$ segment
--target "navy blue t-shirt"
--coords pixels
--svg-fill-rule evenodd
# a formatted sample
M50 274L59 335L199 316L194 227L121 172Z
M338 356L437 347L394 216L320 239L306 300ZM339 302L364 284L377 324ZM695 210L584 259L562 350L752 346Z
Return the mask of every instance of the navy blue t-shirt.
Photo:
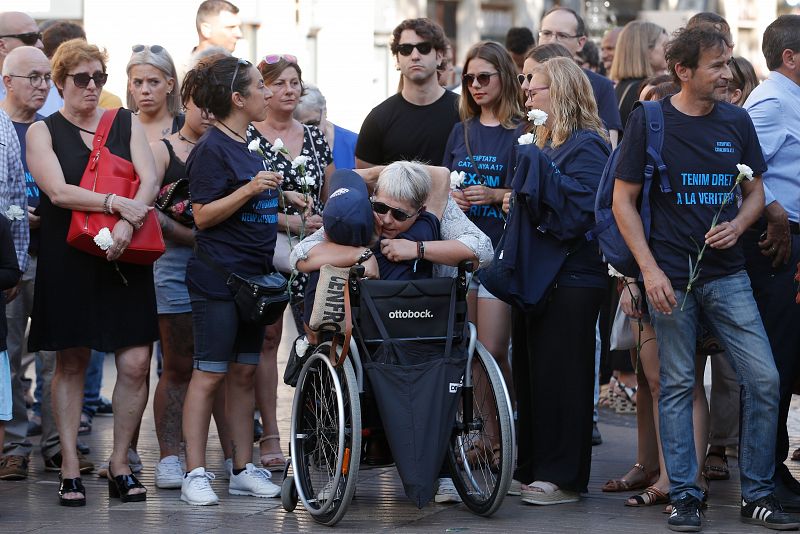
M753 123L745 110L725 102L717 102L711 112L704 116L689 116L678 111L667 97L661 101L665 122L665 137L661 156L667 166L672 193L660 193L658 175L654 178L650 196L652 218L649 244L655 259L675 288L684 289L689 279L689 258L694 262L714 217L738 175L736 164L744 163L754 171L754 175L761 175L767 169ZM643 109L637 108L631 114L625 130L625 141L621 146L616 177L627 182L642 183L646 148ZM738 242L735 246L722 250L707 248L704 254L697 285L733 274L744 268L744 258L741 246ZM731 221L738 213L737 199L731 199L724 209L718 222Z
M433 264L426 260L410 260L395 262L388 260L380 251L380 239L373 249L379 270L381 280L402 280L431 278L433 274ZM405 232L398 234L394 239L404 239L415 242L422 241L432 241L440 239L440 223L436 216L428 212L422 212L410 228ZM416 262L416 271L414 268Z
M245 277L260 275L270 271L276 238L278 205L278 193L273 190L268 190L247 200L232 216L213 227L196 231L196 248L208 255L219 265L226 270ZM201 138L187 159L187 171L192 201L199 204L207 204L225 197L249 182L253 176L264 169L262 157L249 151L245 143L235 141L213 126ZM210 298L230 300L232 296L224 277L193 255L188 262L186 280L189 288Z
M587 69L583 69L589 80L593 90L598 109L598 114L605 126L607 130L622 130L622 123L612 82L607 78Z
M465 175L463 189L472 185L483 185L493 188L509 188L506 182L508 166L513 165L512 150L520 133L517 129L508 129L501 126L485 126L478 120L469 120L468 125L468 137L474 161L483 179L476 173L467 153L464 137L463 123L459 122L453 128L448 139L442 165L453 171L463 171ZM467 213L468 217L475 223L478 228L491 238L493 245L497 245L504 229L504 221L501 205L473 205Z
M39 204L40 191L33 178L28 168L26 157L26 134L32 123L26 123L12 122L19 140L21 151L21 157L25 175L27 201L29 207L36 208ZM34 255L38 253L39 237L39 233L38 229L30 229L30 239L29 252ZM39 113L35 114L34 122L45 118Z

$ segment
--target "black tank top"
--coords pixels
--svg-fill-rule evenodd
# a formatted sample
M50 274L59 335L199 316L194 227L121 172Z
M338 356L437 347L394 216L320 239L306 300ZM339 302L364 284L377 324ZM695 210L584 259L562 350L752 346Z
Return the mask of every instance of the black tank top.
M171 143L166 139L162 139L169 153L169 161L162 184L162 186L170 184L180 179L184 178L188 179L185 163L180 160L175 153Z

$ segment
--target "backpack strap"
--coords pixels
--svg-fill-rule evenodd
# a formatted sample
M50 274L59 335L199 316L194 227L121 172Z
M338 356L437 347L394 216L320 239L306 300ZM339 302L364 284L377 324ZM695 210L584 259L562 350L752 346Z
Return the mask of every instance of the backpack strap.
M663 113L660 101L641 101L636 104L642 106L645 115L647 151L648 161L644 169L645 181L649 182L653 177L656 169L658 170L660 183L660 188L662 193L672 192L667 169L661 154L663 146L664 138L664 120Z

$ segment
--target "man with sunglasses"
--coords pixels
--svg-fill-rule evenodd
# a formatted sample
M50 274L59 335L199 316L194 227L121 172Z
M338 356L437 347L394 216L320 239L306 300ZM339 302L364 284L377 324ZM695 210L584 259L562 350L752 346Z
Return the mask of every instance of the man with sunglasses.
M539 44L557 43L568 49L572 57L576 57L582 50L587 40L585 25L581 16L573 10L565 7L557 6L549 10L543 17L541 21L539 35ZM619 131L623 129L612 82L603 76L586 69L583 69L591 84L598 107L598 113L609 133L612 147L616 147Z
M394 29L391 49L402 77L402 90L390 97L371 111L363 122L356 147L356 168L366 168L402 160L416 160L435 164L441 162L449 133L458 121L458 95L439 86L437 69L444 59L447 45L442 28L428 18L406 19Z
M1 70L6 57L12 50L21 46L34 46L40 49L44 48L41 38L42 36L36 21L26 14L21 12L6 12L0 13L0 68ZM3 84L0 84L0 100L4 99L6 95L6 90Z
M6 57L2 67L2 84L6 91L6 98L0 103L0 107L10 118L20 146L20 160L24 174L24 181L19 189L27 198L27 211L25 215L30 228L28 245L24 246L27 265L19 282L12 292L16 297L9 301L6 310L8 330L7 344L12 373L12 395L13 417L7 424L6 440L8 444L0 461L0 480L19 480L27 477L28 461L32 446L27 438L28 417L25 399L25 388L22 381L25 369L22 365L26 325L32 309L39 219L33 212L39 201L39 191L27 167L25 149L25 136L30 125L43 117L37 113L45 102L50 86L50 63L42 51L32 46L15 47ZM22 205L22 199L11 199L11 204Z

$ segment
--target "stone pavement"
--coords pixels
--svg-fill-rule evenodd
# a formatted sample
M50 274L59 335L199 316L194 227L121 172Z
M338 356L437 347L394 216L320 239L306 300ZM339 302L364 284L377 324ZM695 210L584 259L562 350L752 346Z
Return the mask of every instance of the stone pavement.
M420 511L405 498L396 470L389 468L360 471L356 497L343 521L335 527L337 532L373 532L377 531L481 533L485 532L578 533L667 533L662 506L642 509L624 507L625 494L601 493L600 488L607 479L624 474L635 461L636 436L633 416L622 416L602 410L600 427L605 443L593 449L592 472L588 493L580 503L543 507L522 504L517 497L507 497L498 512L491 518L476 517L463 505L428 505ZM145 413L139 445L139 451L145 466L141 479L149 490L147 502L125 504L107 499L106 481L93 474L84 476L88 503L85 508L64 508L57 505L58 475L44 471L40 455L34 453L28 480L20 482L0 481L0 532L76 532L121 534L139 532L193 533L198 532L333 532L327 527L316 525L300 504L293 513L284 512L279 500L228 496L226 489L227 481L218 479L212 484L221 499L220 506L192 508L179 500L179 490L160 490L154 487L154 465L159 457L150 403ZM768 532L763 529L742 524L739 520L738 470L731 458L732 480L712 483L710 494L710 504L704 518L704 533L723 533ZM106 459L112 439L112 418L95 417L92 434L83 438L92 448L90 458L98 464ZM279 383L279 421L285 448L292 389ZM208 454L209 470L220 472L221 455L213 422ZM109 397L114 380L113 358L108 356L105 367L104 394ZM288 346L285 341L279 354L279 367L282 371ZM800 464L790 466L797 476Z

